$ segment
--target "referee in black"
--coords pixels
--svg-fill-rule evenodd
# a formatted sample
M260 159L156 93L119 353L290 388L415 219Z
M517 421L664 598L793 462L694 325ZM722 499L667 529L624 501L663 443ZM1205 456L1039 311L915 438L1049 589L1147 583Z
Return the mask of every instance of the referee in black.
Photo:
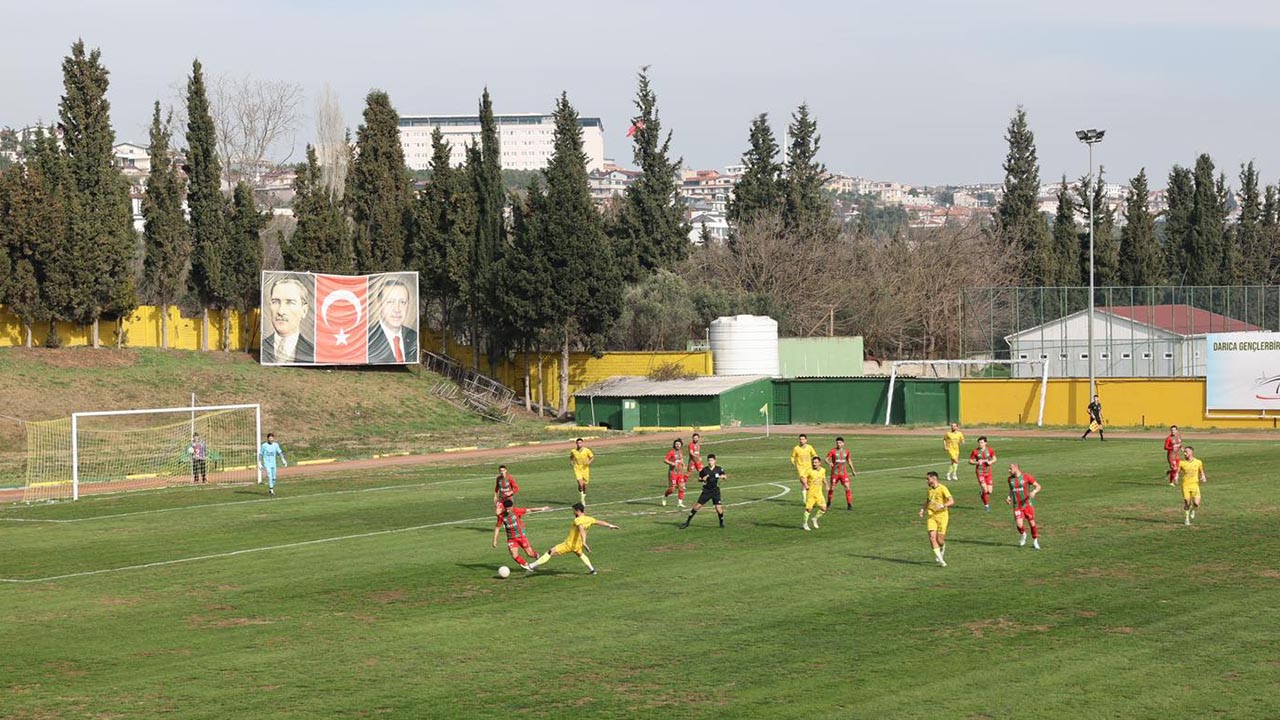
M1090 422L1089 426L1081 437L1082 440L1086 439L1095 428L1099 435L1101 441L1105 441L1102 409L1098 395L1093 395L1092 402L1088 405L1087 409L1089 416Z
M699 478L703 486L699 498L690 511L689 516L679 527L684 530L689 527L690 523L699 510L709 501L713 503L718 516L720 528L724 529L724 512L721 500L721 494L719 483L727 475L724 469L717 465L715 454L708 454L707 459L707 465L699 472Z

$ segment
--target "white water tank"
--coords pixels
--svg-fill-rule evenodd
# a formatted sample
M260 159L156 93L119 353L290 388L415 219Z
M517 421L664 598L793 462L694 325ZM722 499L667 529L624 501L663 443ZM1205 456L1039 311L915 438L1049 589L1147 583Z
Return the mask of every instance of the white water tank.
M777 377L779 373L778 326L776 320L765 316L740 315L729 317L720 317L710 324L709 339L712 352L715 375L763 375Z

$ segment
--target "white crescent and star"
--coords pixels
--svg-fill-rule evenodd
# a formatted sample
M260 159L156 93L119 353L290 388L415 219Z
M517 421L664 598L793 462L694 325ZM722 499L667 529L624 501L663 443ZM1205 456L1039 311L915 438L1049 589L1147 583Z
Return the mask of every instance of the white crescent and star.
M331 306L340 301L345 301L352 305L356 313L355 321L357 326L361 320L362 310L359 298L353 291L343 289L330 292L325 298L321 306L321 317L327 328L329 325L328 312ZM340 328L335 335L335 345L348 345L347 329L354 329L355 325L350 328Z

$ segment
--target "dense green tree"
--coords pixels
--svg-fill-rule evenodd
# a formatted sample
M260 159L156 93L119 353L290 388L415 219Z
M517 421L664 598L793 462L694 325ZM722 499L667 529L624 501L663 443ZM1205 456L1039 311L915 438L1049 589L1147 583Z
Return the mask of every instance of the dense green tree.
M432 156L428 181L416 204L413 229L414 257L412 268L420 273L423 303L435 302L439 309L441 337L440 354L447 354L447 343L456 319L467 306L471 282L476 279L471 269L472 245L475 239L475 198L472 192L468 173L450 165L450 148L438 126L432 133Z
M546 210L539 214L537 246L550 265L557 270L557 276L547 291L547 313L556 319L556 334L562 350L560 415L567 414L569 345L575 340L588 349L598 348L618 316L621 308L621 275L613 248L604 230L602 217L593 205L587 180L586 162L578 113L570 104L565 93L557 99L554 114L554 151L544 172L547 185Z
M507 245L505 212L506 208L506 193L502 177L500 140L491 98L486 87L480 100L478 116L481 129L479 143L467 148L467 169L475 204L474 240L471 244L471 277L468 286L468 314L471 320L473 363L478 368L482 346L486 351L491 371L496 362L500 339L496 333L502 320L491 298L504 290L504 284L497 272Z
M1189 229L1183 241L1184 252L1186 257L1186 285L1212 285L1219 281L1223 268L1225 216L1224 200L1215 177L1214 163L1208 154L1202 154L1197 159L1193 173L1194 188L1192 198Z
M261 234L268 221L268 216L257 209L252 186L240 180L233 192L228 221L229 240L227 261L224 268L231 307L242 313L242 319L261 301L259 284L262 270L262 251ZM224 323L223 350L229 349L229 323ZM243 331L249 331L248 323L241 323Z
M1125 224L1120 233L1120 281L1122 285L1137 286L1152 286L1162 284L1164 279L1165 260L1156 234L1155 219L1149 208L1149 193L1147 177L1144 168L1129 182L1124 211Z
M295 193L293 207L297 225L295 231L281 249L285 270L338 274L353 274L355 270L355 257L348 225L341 200L324 185L323 173L314 148L309 144L306 149L306 162L299 168L294 184Z
M1086 275L1082 280L1079 239L1079 230L1076 222L1075 201L1064 174L1057 195L1057 205L1051 239L1053 253L1052 262L1054 269L1054 276L1052 281L1047 273L1041 276L1046 285L1071 286L1087 285L1087 266L1085 270ZM1049 259L1032 259L1039 267L1048 267Z
M1265 191L1261 223L1263 238L1262 242L1268 257L1266 265L1262 268L1264 283L1270 284L1275 282L1280 275L1280 192L1276 186L1268 185Z
M71 281L64 264L67 260L66 241L67 221L61 195L44 176L39 163L33 162L25 166L16 166L0 174L0 244L11 268L5 287L4 303L24 326L25 343L29 348L32 343L32 327L37 324L68 318L68 301L72 289L65 285Z
M837 230L831 202L822 189L827 176L826 167L817 160L821 137L817 131L817 122L810 116L807 104L802 104L793 115L789 128L790 138L787 153L785 173L782 184L783 194L783 209L782 216L785 228L789 231L797 231L833 237Z
M232 294L228 285L225 268L230 251L226 200L221 190L221 167L217 151L217 138L211 113L201 62L195 59L187 86L187 102L188 124L186 136L187 144L188 203L192 233L192 256L189 284L202 309L202 327L201 350L209 350L209 309L221 309L229 306Z
M1238 271L1234 278L1223 278L1223 282L1231 284L1265 284L1268 278L1271 253L1263 226L1263 193L1254 164L1251 160L1247 165L1242 165L1238 198L1240 212L1232 233L1232 244L1239 255Z
M622 313L613 332L614 344L627 349L652 351L673 350L685 350L698 314L689 281L667 270L661 269L630 287L624 293Z
M149 146L150 172L142 204L144 220L144 251L142 283L143 298L161 309L161 348L169 348L169 308L180 300L186 286L186 275L192 247L191 231L184 216L183 202L184 180L177 172L170 144L171 134L170 123L161 119L160 102L154 104Z
M1094 179L1085 176L1080 179L1078 191L1078 204L1083 214L1083 228L1079 236L1082 264L1082 275L1087 285L1089 254L1089 234L1091 222L1093 230L1094 287L1108 287L1120 284L1120 251L1115 229L1115 211L1106 203L1105 191L1104 168L1100 165ZM1093 209L1090 216L1090 196Z
M403 269L407 252L406 238L410 221L411 184L399 136L399 117L385 91L373 90L367 96L362 125L358 128L356 138L356 154L348 176L347 203L351 210L356 267L358 273L396 271Z
M663 133L656 100L646 69L638 73L638 86L634 104L639 114L633 119L633 160L643 174L626 189L617 224L612 230L624 269L625 280L634 281L659 268L673 269L688 256L690 228L684 217L684 204L679 194L678 173L683 160L670 158L671 132Z
M76 254L72 269L76 274L75 321L92 324L92 340L95 347L99 347L98 321L102 316L123 317L136 307L135 271L139 255L138 237L132 226L132 213L128 185L115 164L114 152L115 136L110 119L110 104L106 97L109 80L98 49L87 52L83 41L77 41L62 64L64 91L59 107L69 182L68 189L75 199L69 207L69 227L68 246Z
M784 204L783 179L783 166L779 159L779 147L768 121L767 114L762 113L755 118L751 125L748 150L742 156L744 171L734 189L727 213L729 221L736 225L757 216L780 215Z
M998 237L1011 247L1019 248L1026 258L1046 257L1043 246L1051 242L1048 227L1039 210L1040 169L1038 163L1034 134L1029 128L1025 110L1019 106L1009 124L1005 138L1008 145L1008 152L1003 167L1005 171L1004 194L996 208L995 229ZM1037 268L1032 267L1025 279L1032 284L1044 284L1045 277L1034 272Z
M1167 282L1175 286L1187 284L1188 270L1187 243L1191 228L1191 222L1195 191L1194 180L1190 169L1177 165L1171 169L1168 181L1166 196L1168 208L1165 214L1163 229Z
M548 256L541 251L543 213L547 211L547 200L540 181L535 178L528 188L524 199L512 193L512 229L509 246L500 259L496 272L505 281L505 290L492 296L497 333L503 345L524 352L526 373L525 392L526 409L532 408L530 367L532 353L539 348L543 334L554 322L546 289L557 281L557 273Z

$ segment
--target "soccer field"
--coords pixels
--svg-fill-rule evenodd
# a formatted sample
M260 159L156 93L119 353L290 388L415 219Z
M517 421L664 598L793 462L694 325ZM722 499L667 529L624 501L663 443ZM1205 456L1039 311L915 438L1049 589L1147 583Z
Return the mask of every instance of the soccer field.
M793 436L718 435L703 442L731 475L723 484L727 527L721 531L709 506L683 531L684 512L660 505L668 436L597 450L588 512L623 529L590 531L595 577L573 556L556 558L536 573L498 580L495 569L511 563L503 540L492 550L491 495L497 462L411 467L291 480L286 469L274 500L260 487L186 488L0 510L1 717L10 718L618 717L733 718L1275 718L1280 669L1276 648L1280 568L1272 525L1280 507L1269 475L1275 444L1187 436L1207 468L1203 507L1193 527L1184 527L1180 493L1165 485L1161 439L1090 441L991 436L1002 463L1017 461L1044 486L1036 502L1044 549L1019 548L998 472L992 510L983 512L971 471L949 484L954 496L945 568L935 565L918 512L927 470L946 470L939 436L848 435L857 467L853 512L846 512L841 491L819 531L803 532L801 494L788 461ZM528 534L539 551L565 539L577 496L566 454L515 448L507 461L520 485L519 505L558 508L528 517ZM814 435L814 444L824 455L834 436Z

